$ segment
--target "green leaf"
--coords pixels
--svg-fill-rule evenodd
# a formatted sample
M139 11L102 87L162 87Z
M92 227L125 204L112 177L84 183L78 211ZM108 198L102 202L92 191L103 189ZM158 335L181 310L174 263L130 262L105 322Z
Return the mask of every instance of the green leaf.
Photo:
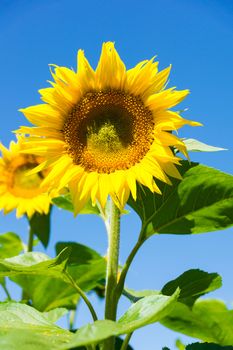
M74 264L78 265L85 264L86 264L93 261L94 260L102 260L103 258L101 255L94 250L87 246L74 242L57 242L56 245L56 254L58 254L64 249L68 247L70 247L69 248L71 252L69 256L68 263L73 265Z
M143 299L132 305L128 311L116 322L106 320L102 321L97 321L92 324L89 324L81 328L74 334L55 326L49 319L48 315L43 314L27 305L16 303L0 303L0 345L2 349L19 350L66 350L80 346L98 343L111 336L125 334L129 333L136 329L157 321L171 312L171 310L175 303L178 296L178 290L172 297L160 296L150 296Z
M233 310L228 310L224 303L222 301L209 299L211 300L197 300L192 309L185 305L178 302L170 314L161 321L163 325L173 330L204 341L219 344L223 346L228 345L233 345Z
M74 208L72 202L70 194L66 194L66 195L61 196L54 198L53 198L52 202L58 207L62 209L74 212ZM91 201L88 201L86 205L84 207L79 213L80 214L93 214L100 215L100 212L97 206L92 206L92 205Z
M179 286L180 290L179 301L190 306L192 306L196 299L201 296L209 292L217 289L221 287L222 283L221 276L216 273L208 273L204 271L197 269L192 269L185 272L181 275L175 279L167 283L162 289L162 294L167 295L172 295Z
M46 249L47 245L48 246L50 235L50 220L51 208L48 214L41 214L37 212L35 212L31 219L27 219L29 220L30 228L32 231L32 233L36 235Z
M172 180L173 186L160 183L162 195L154 194L149 190L143 187L138 187L138 195L136 203L131 197L128 203L138 214L142 221L142 236L145 239L156 233L187 234L209 232L223 229L233 225L233 176L224 173L212 168L194 163L183 161L179 170L183 177L182 181L176 180Z
M47 312L44 312L43 314L50 322L54 323L56 322L62 317L68 313L68 310L64 308L58 308L51 310Z
M233 350L233 347L231 346L221 346L217 344L211 343L195 343L187 345L185 349L188 350Z
M189 139L184 139L183 142L185 143L186 147L189 152L191 151L198 152L213 152L227 150L224 148L222 148L208 145L195 139L191 139L191 138Z
M130 301L134 303L143 298L147 296L154 295L158 295L162 293L160 291L150 290L144 290L136 291L131 289L125 288L124 287L123 294L123 295L129 299Z
M89 324L79 329L75 334L74 338L69 344L70 348L77 346L87 345L101 342L108 337L121 335L130 333L137 329L160 320L170 313L175 304L179 294L179 289L170 297L159 295L154 295L146 297L133 304L123 316L116 322L107 320L97 321L91 324Z
M70 248L66 248L55 258L52 259L43 253L33 252L26 253L12 258L0 259L0 277L18 275L23 274L32 275L36 275L55 276L60 278L64 278L62 273L65 269L70 252Z
M72 338L73 334L53 324L49 319L47 315L39 312L28 305L12 302L0 303L0 349L17 350L52 350L60 349L61 346L66 344Z
M18 235L12 232L8 232L0 235L0 259L9 258L19 254L23 249L23 244L21 240Z
M13 278L13 281L19 284L27 293L29 300L30 298L34 307L41 311L50 310L59 307L65 307L68 309L75 309L79 299L79 295L76 290L68 283L59 279L54 276L31 276L21 275ZM106 270L106 260L95 251L81 244L69 242L59 242L56 246L56 251L58 255L63 249L68 248L71 252L67 264L67 269L68 271L79 286L85 291L89 291L99 285L99 281L105 278Z

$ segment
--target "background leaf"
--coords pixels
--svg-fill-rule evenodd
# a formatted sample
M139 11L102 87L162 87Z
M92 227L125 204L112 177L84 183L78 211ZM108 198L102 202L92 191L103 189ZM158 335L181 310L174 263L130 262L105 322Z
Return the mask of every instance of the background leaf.
M185 144L188 151L188 152L192 151L197 152L213 152L227 150L224 148L222 148L208 145L202 142L195 139L189 138L191 139L184 139L183 141Z
M30 228L32 231L32 233L36 235L46 249L47 245L48 246L50 235L50 224L51 206L49 213L47 214L41 214L37 212L35 212L31 219L27 219L29 220Z
M12 232L8 232L0 235L0 257L1 259L8 258L18 255L23 249L23 244L19 236L16 234Z
M141 219L143 227L142 231L145 239L156 233L187 234L209 232L223 229L233 225L233 176L224 173L209 167L195 163L190 163L185 160L179 170L183 177L182 181L176 180L172 180L174 186L159 183L163 195L153 194L150 190L138 186L138 196L136 202L130 197L128 204L137 212Z
M162 294L167 295L172 295L179 286L180 290L179 301L190 306L192 306L196 299L205 294L209 292L217 289L221 287L222 283L221 276L216 273L208 273L204 271L197 269L192 269L185 272L175 279L167 283L161 290Z
M162 324L173 330L207 342L212 342L224 346L229 345L233 345L233 310L228 310L225 304L218 300L213 300L197 300L192 309L185 305L178 302L170 314L161 321Z
M53 198L52 202L58 207L62 209L74 212L74 208L72 202L70 194L65 194L67 195L60 196L56 198ZM92 204L90 200L89 200L82 210L78 213L81 214L92 214L101 215L97 206L92 206Z
M231 346L221 346L217 344L211 343L194 343L186 346L186 350L233 350L233 347Z

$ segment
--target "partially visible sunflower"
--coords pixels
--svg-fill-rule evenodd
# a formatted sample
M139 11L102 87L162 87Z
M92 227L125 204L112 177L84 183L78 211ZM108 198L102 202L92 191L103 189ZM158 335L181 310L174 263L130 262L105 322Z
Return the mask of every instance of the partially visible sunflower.
M19 217L25 214L30 218L35 212L48 214L50 205L50 198L46 192L46 188L40 186L45 176L45 171L47 174L47 170L30 175L26 173L41 163L41 157L28 154L23 154L19 152L22 150L22 140L20 137L17 143L11 141L9 149L5 148L0 142L0 150L2 153L2 158L0 158L0 208L6 214L16 209L16 216Z
M153 192L161 193L155 179L170 183L168 176L181 178L175 164L179 164L180 159L171 152L171 147L175 147L187 156L186 146L180 139L171 133L186 124L193 126L202 124L184 119L177 113L168 109L182 101L188 94L188 90L177 91L173 88L165 89L171 66L158 73L158 64L154 59L142 61L133 68L127 71L125 66L114 47L113 42L103 43L102 52L96 70L91 67L84 55L83 50L78 50L77 63L77 72L64 67L54 66L52 87L46 88L39 91L45 104L36 105L21 110L30 122L37 127L21 127L19 132L31 135L25 146L25 152L34 153L47 159L39 169L51 164L52 170L44 182L54 188L61 188L68 184L77 214L91 197L93 205L97 199L103 208L109 194L119 208L123 208L131 192L133 199L137 198L136 182L148 187Z

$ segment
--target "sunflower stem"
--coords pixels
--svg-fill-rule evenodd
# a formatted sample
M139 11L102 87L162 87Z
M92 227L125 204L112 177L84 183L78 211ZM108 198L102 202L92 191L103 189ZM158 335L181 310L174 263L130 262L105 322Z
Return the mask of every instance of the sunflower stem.
M98 320L98 318L94 309L91 303L84 292L77 284L71 275L65 270L63 273L65 273L64 274L78 293L80 295L87 306L92 316L94 322Z
M34 234L32 229L31 226L29 226L28 240L27 247L27 252L32 252L33 250L33 246ZM27 300L28 298L28 296L25 290L22 290L22 300ZM28 218L29 225L30 225L30 221Z
M34 234L32 229L30 226L29 233L27 248L27 252L32 252L33 250L33 244Z
M118 283L116 289L116 302L118 303L120 297L123 291L124 287L125 280L129 269L134 258L138 251L142 245L144 241L139 237L138 241L137 242L130 253L122 269Z
M115 204L112 199L110 199L108 216L105 223L107 228L108 234L108 244L107 265L106 288L105 316L105 319L116 321L117 306L116 291L118 275L119 246L120 240L120 211ZM111 337L105 341L104 345L103 350L114 350L115 338Z
M121 350L127 350L129 342L131 338L133 333L128 333L130 334L127 334L124 340L120 349Z

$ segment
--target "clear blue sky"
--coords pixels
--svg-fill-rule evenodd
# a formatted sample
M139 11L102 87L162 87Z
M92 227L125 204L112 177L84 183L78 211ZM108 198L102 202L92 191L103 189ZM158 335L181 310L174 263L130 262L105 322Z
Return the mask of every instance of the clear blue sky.
M33 0L0 0L0 105L1 117L0 140L7 145L12 138L11 132L27 122L17 109L41 102L37 90L47 86L46 80L50 79L48 64L53 63L70 67L76 67L76 53L79 48L83 48L91 63L96 66L102 41L115 41L117 48L127 67L131 67L141 60L157 55L160 62L160 69L173 64L169 86L176 86L180 89L190 88L191 94L180 107L189 107L185 117L203 122L204 128L185 128L180 135L195 138L210 144L227 148L229 151L209 154L191 154L191 158L233 174L233 149L232 132L233 128L232 105L233 96L232 85L233 72L232 68L233 50L233 2L225 0L117 0L89 0L85 1L73 0ZM233 228L224 231L194 236L180 236L164 235L152 237L145 245L137 256L127 280L127 284L130 288L141 289L159 289L167 281L177 276L189 268L200 268L209 272L219 272L223 278L223 287L211 295L225 300L230 305L233 301L232 267L233 263ZM53 210L52 236L48 251L48 255L54 255L54 242L58 240L74 240L93 247L102 254L106 252L107 242L103 226L99 218L82 216L74 219L71 214ZM173 349L176 334L158 325L152 325L135 333L131 342L135 350L150 349L160 350L165 345ZM120 260L123 263L131 246L136 239L140 223L135 213L123 217ZM26 240L26 222L22 219L17 221L14 213L5 217L0 213L1 232L12 231L19 234ZM78 318L78 326L91 320L83 307ZM100 314L104 306L95 297L91 296ZM122 313L128 304L123 299L118 313Z

